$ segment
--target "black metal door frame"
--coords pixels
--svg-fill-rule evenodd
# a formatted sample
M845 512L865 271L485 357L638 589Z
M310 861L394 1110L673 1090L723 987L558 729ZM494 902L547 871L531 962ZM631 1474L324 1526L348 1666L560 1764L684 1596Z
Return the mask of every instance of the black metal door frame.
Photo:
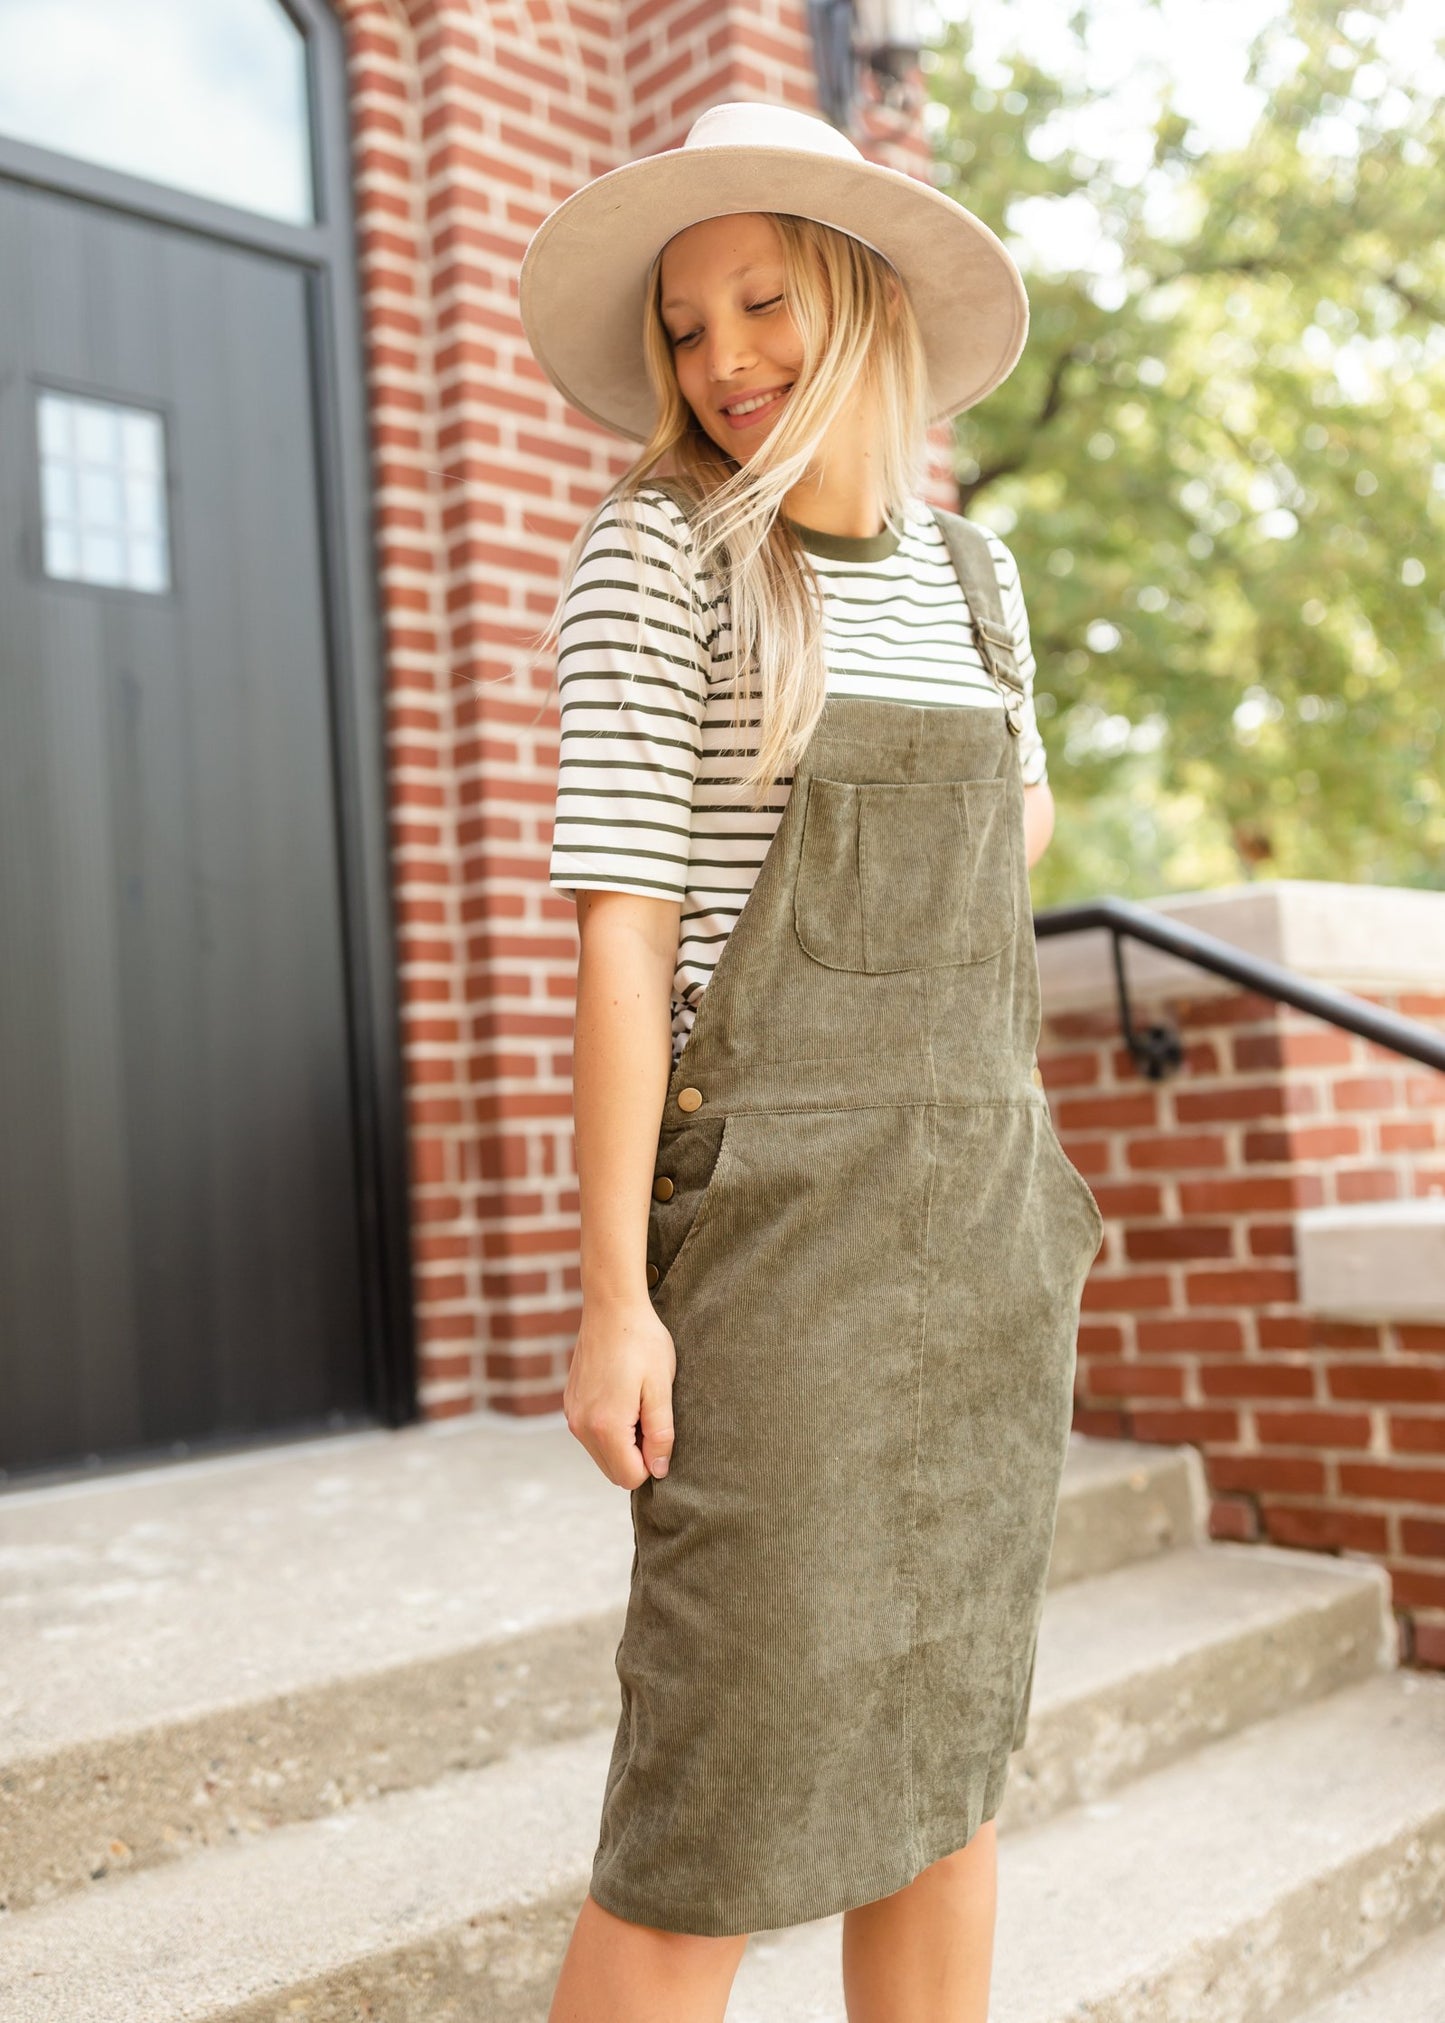
M363 1351L368 1393L377 1421L392 1428L416 1420L416 1364L395 929L392 910L386 812L382 627L375 585L376 530L371 502L367 415L351 186L345 47L341 25L322 0L280 0L307 42L311 161L318 221L295 226L0 135L0 178L273 256L304 271L310 312L316 465L319 473L327 659L347 1003L365 1337ZM224 1449L285 1444L285 1429L251 1439L217 1441ZM106 1466L132 1466L137 1457L118 1456ZM81 1473L74 1468L46 1472L53 1479ZM186 1451L206 1452L208 1442L196 1441Z

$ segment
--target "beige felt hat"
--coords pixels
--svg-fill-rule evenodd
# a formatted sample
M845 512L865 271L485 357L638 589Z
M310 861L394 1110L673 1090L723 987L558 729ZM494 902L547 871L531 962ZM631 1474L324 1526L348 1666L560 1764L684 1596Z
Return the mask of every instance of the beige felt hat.
M1022 275L1000 240L975 214L917 177L869 162L847 137L823 118L762 100L715 104L696 119L682 145L623 165L585 184L545 218L528 245L520 272L520 315L529 344L547 377L572 405L614 433L644 442L657 413L642 354L643 314L652 262L673 235L702 219L741 212L780 211L813 218L862 240L892 263L907 288L921 331L928 371L930 424L978 403L1009 374L1024 348L1030 312Z

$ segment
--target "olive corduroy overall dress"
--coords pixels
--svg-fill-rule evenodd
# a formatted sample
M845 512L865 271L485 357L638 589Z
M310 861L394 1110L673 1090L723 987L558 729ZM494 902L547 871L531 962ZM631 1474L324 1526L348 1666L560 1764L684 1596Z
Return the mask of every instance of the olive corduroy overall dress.
M753 889L729 935L666 1090L647 1233L650 1298L675 1341L674 1450L668 1472L630 1491L635 1540L629 1601L616 1661L622 1696L590 1893L615 1915L668 1930L726 1936L802 1923L895 1892L994 1815L1027 1724L1036 1644L1070 1425L1080 1294L1104 1233L1098 1204L1060 1145L1034 1072L1040 998L1025 850L1016 698L1000 709L828 696ZM977 528L936 508L994 681L1019 685L990 556Z

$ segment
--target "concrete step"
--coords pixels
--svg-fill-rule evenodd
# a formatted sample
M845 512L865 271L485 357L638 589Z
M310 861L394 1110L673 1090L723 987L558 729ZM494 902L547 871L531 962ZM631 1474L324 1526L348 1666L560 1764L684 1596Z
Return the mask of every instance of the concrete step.
M1280 2023L1369 1966L1385 1973L1388 1948L1445 1916L1445 1682L1429 1674L1394 1670L1253 1726L1132 1783L1111 1800L1085 1803L1029 1831L999 1836L999 1893L991 2023L1269 2023ZM728 2011L728 2023L845 2023L838 1958L842 1919L838 1917L750 1940ZM1338 2023L1406 2023L1388 2008L1344 2010ZM1440 2023L1445 2005L1420 2014Z
M626 1494L604 1478L558 1416L529 1422L483 1413L467 1419L307 1443L0 1496L0 1564L5 1634L0 1639L0 1905L14 1910L123 1870L342 1808L616 1721L615 1659L634 1546ZM1202 1537L1204 1497L1197 1453L1072 1438L1049 1576L1053 1589Z
M1295 2023L1445 2023L1445 1922L1424 1934L1391 1949L1383 1961L1295 2019Z
M1012 1760L998 1831L1036 1824L1079 1800L1102 1798L1132 1778L1176 1760L1203 1744L1396 1664L1397 1648L1388 1576L1378 1566L1264 1546L1219 1542L1180 1549L1072 1584L1048 1594L1041 1623L1028 1734Z
M1439 1916L1445 1884L1445 1680L1397 1670L1368 1679L1232 1735L1040 1826L1002 1835L992 2023L1271 2023L1381 1962L1390 1943ZM585 1889L609 1740L601 1733L538 1748L410 1790L60 1898L0 1922L0 2011L10 2023L255 2023L281 2017L335 2023L363 2014L394 2023L542 2023L561 1950ZM731 2023L843 2023L836 1917L751 1939L727 2015Z
M560 1423L509 1421L493 1415L152 1470L93 1484L0 1497L0 1560L10 1591L0 1657L0 1792L6 1809L0 1895L13 1909L106 1872L336 1808L616 1719L614 1659L633 1552L627 1503Z
M1201 1457L1193 1446L1153 1446L1070 1434L1047 1581L1051 1590L1208 1538L1209 1493Z
M53 1899L0 1921L0 2016L10 2023L256 2023L284 2017L313 2023L350 2023L362 2016L403 2023L521 2023L545 2017L544 1984L554 1974L587 1882L610 1741L600 1729L585 1737L528 1749L480 1769L449 1774L422 1789L396 1791L317 1820L293 1823Z

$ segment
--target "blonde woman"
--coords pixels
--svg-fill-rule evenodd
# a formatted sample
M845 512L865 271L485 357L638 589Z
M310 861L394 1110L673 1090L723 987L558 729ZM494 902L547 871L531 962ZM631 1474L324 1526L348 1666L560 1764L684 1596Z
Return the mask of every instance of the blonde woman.
M1068 1433L1080 1291L1103 1235L1096 1203L1055 1137L1034 1065L1040 1005L1027 876L1053 826L1018 569L998 536L922 504L928 425L983 398L1022 352L1028 307L1015 265L986 225L919 180L871 164L826 122L778 106L715 105L677 148L602 176L553 212L527 250L520 303L529 341L552 383L641 452L574 543L555 617L562 730L550 881L575 896L580 936L574 1066L583 1309L563 1399L568 1427L631 1504L636 1553L617 1667L622 1700L590 1882L553 1997L551 2023L698 2023L722 2017L748 1934L842 1913L842 1976L850 2023L986 2023L995 1907L994 1817L1027 1722L1037 1632Z

